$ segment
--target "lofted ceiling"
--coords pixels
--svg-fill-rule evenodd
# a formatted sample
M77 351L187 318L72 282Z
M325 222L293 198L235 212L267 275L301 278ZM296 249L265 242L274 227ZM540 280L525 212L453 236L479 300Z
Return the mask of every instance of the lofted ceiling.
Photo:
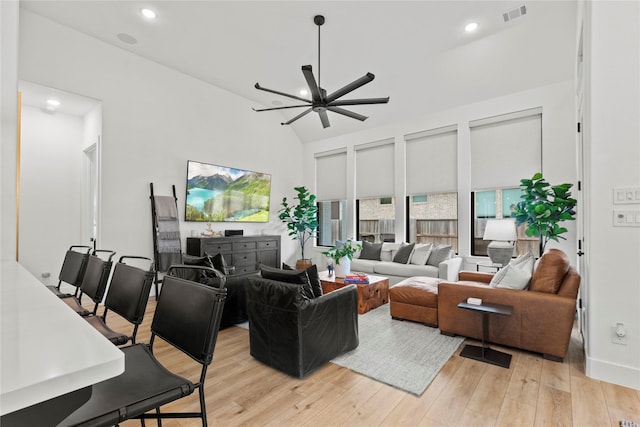
M300 66L311 64L317 77L318 46L317 29L312 17L320 13L327 19L322 28L321 85L330 93L371 71L376 79L343 98L391 97L389 104L356 106L349 109L369 117L364 123L329 112L331 127L323 129L317 114L308 114L290 126L303 143L345 134L573 78L575 63L576 1L303 1L40 1L20 0L21 7L108 43L227 90L247 99L247 108L266 108L297 103L284 97L256 90L256 82L267 88L294 94L307 86ZM302 108L254 114L273 115L273 127L301 113ZM504 23L502 14L526 4L527 14ZM152 8L158 15L154 21L145 20L139 11L144 7ZM480 24L474 33L465 33L463 26L472 21Z

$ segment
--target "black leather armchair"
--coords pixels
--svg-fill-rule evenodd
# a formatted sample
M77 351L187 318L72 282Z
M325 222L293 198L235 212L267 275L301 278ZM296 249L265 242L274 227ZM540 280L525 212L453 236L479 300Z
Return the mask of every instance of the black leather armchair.
M356 285L345 287L313 299L303 296L301 286L252 276L249 280L247 291L247 310L249 319L250 339L250 353L257 360L282 372L300 378L304 377L335 357L357 347L359 343L357 305L358 297Z

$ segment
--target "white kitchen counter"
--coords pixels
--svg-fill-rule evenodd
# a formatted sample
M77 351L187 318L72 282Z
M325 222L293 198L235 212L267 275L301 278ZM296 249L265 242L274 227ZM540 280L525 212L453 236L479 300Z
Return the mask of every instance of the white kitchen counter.
M2 260L0 264L0 416L79 389L118 375L124 371L124 354L50 291L21 265L14 261Z

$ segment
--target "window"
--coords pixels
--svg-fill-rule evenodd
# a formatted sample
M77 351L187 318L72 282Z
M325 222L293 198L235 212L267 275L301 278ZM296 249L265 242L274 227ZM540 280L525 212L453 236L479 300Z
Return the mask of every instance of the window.
M372 243L391 242L395 242L395 198L389 198L392 203L386 204L381 204L381 198L366 198L356 200L357 222L357 239L367 241Z
M405 135L406 151L406 186L408 195L406 212L408 228L405 233L407 242L443 244L450 245L454 251L458 252L457 195L457 142L458 134L456 125L444 127Z
M472 193L474 216L472 231L473 238L471 255L482 256L487 256L487 245L491 242L483 240L484 231L488 219L502 219L511 217L511 206L520 200L521 191L518 187L513 189L501 189L481 191ZM514 252L515 256L531 251L537 258L540 254L540 243L538 237L528 237L525 232L526 228L525 224L517 227L517 236L516 249Z
M316 166L316 195L318 202L318 220L319 224L316 241L316 246L333 246L336 240L345 240L346 232L346 149L340 149L315 154Z
M358 240L365 240L371 242L395 242L395 199L390 196L394 194L394 140L391 139L355 146L356 177L356 235Z
M408 220L409 227L407 241L411 243L428 243L450 245L455 252L458 253L457 222L457 192L443 193L407 197L407 209L409 221Z
M317 235L317 246L334 246L336 240L346 240L346 200L340 201L326 201L318 202L318 219L319 225Z
M428 201L428 196L426 195L413 195L415 196L411 196L411 199L414 204L423 203L427 203Z
M487 218L507 218L511 216L510 206L520 200L520 189L516 188L522 178L528 178L542 170L542 108L536 108L478 120L470 121L472 203L471 236L471 255L486 256L486 247L490 241L482 241ZM518 240L516 244L516 255L524 253L530 250L539 257L539 239L526 237L524 232L525 226L518 228Z

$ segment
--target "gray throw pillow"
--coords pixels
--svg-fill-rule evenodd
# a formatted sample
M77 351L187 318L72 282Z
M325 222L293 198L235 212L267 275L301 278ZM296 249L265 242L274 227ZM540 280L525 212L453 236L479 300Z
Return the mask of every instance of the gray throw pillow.
M412 252L415 245L415 242L410 244L404 244L399 248L394 257L393 262L397 263L406 264L408 263Z
M380 260L380 256L382 247L382 243L378 243L376 244L365 241L363 241L362 244L363 247L359 257L359 259L374 260Z
M433 247L430 255L427 261L427 265L438 267L440 263L448 259L451 249L451 245L438 245Z

